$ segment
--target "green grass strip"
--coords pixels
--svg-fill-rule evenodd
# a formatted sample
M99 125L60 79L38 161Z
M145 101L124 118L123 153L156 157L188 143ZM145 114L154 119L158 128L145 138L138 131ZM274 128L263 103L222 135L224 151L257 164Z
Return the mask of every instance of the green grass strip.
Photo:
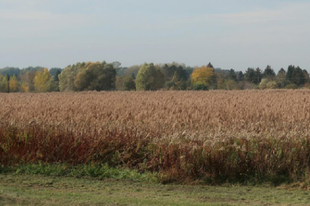
M13 166L0 166L0 174L16 174L35 175L56 176L73 177L77 178L86 177L90 177L99 179L103 179L108 178L120 180L130 180L138 182L158 182L158 174L154 173L146 172L141 173L136 170L133 170L125 168L115 168L111 167L106 164L91 164L75 165L71 165L63 163L55 164L47 164L39 163L37 164L28 164Z

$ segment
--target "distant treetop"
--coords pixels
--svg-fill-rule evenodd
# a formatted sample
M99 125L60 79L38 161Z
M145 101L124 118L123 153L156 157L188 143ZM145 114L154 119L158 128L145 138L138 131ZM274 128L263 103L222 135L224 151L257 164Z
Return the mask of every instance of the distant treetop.
M210 61L207 66L207 67L215 69L214 68L213 66Z

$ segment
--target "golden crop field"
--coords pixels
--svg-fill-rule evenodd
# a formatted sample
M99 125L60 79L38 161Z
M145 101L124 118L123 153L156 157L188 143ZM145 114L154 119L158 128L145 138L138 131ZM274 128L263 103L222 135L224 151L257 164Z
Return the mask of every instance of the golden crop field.
M23 93L9 94L0 94L0 164L6 165L40 161L49 163L58 162L64 162L75 164L94 162L105 163L116 166L125 166L143 171L147 170L161 172L176 180L199 179L216 181L254 178L258 180L266 178L286 178L295 179L306 178L309 171L310 159L310 90L250 90L248 91L161 91L153 92L110 92L52 93L30 94Z

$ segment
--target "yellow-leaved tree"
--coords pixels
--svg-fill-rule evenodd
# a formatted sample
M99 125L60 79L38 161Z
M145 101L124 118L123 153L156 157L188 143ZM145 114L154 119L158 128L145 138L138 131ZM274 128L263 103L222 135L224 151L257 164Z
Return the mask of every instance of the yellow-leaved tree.
M35 76L34 79L34 86L35 92L46 92L50 91L51 75L47 68L44 68L44 71L37 71Z
M211 67L205 66L201 66L203 67L197 67L193 72L191 75L191 82L195 90L206 90L214 83L215 75L214 69Z
M29 86L26 86L28 85L24 82L21 82L19 90L21 92L27 92L28 94L29 90Z
M14 75L15 76L11 77L9 82L10 92L17 92L18 90L18 82L16 76Z
M6 76L2 76L0 73L0 92L8 92L8 80Z

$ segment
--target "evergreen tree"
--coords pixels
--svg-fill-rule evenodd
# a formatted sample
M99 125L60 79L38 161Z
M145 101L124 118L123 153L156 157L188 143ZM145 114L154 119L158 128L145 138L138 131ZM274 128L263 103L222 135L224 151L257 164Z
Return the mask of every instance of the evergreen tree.
M271 67L271 66L268 65L264 71L263 73L263 77L268 79L272 79L276 76L274 71Z
M237 75L235 71L233 70L235 69L231 69L229 70L228 79L230 79L236 81L237 81Z
M244 79L244 75L242 71L240 71L236 73L236 77L238 82L241 81L245 80Z
M294 69L294 70L291 76L291 81L292 83L298 85L296 86L301 86L305 84L306 82L306 78L302 69L298 66Z
M263 77L263 74L261 70L259 69L261 68L256 68L255 73L254 83L253 81L254 84L259 84L261 81Z
M248 81L252 83L253 83L257 80L255 80L256 78L256 74L254 68L248 68L245 73L244 76L246 81Z
M283 88L290 83L289 80L286 79L286 72L282 67L278 72L278 73L276 77L276 81L278 85L279 88Z
M289 65L286 73L286 79L292 82L292 76L295 69L295 66L291 65Z
M207 66L208 67L214 69L213 65L212 65L210 61Z

